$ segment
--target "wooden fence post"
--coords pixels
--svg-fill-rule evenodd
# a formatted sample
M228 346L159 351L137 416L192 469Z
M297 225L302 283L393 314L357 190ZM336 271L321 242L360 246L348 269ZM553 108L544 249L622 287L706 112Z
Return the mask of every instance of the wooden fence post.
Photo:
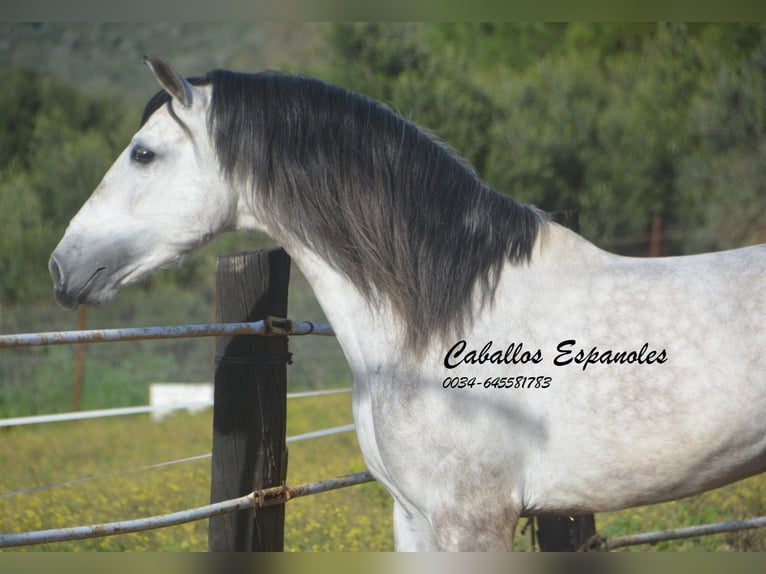
M287 337L245 336L217 337L214 398L211 503L245 495L254 490L285 484L287 463L286 436L286 365L289 359ZM290 257L281 249L269 249L217 258L217 321L223 322L258 321L269 315L286 318L290 262ZM284 504L256 510L245 510L209 519L209 551L282 551L284 544Z
M575 552L596 534L594 515L590 514L570 517L545 516L537 518L537 537L541 551L552 552ZM554 221L579 233L579 220L577 211L572 210L551 213Z

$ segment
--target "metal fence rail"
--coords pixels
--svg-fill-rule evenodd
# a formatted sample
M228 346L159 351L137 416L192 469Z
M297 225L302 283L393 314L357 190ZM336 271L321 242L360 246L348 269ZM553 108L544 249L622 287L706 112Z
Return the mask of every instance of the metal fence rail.
M221 336L246 335L281 336L310 335L335 336L331 325L314 323L309 321L294 321L286 318L268 317L263 320L254 322L201 324L191 325L106 329L20 334L0 335L0 348L108 342Z
M743 520L735 520L696 526L643 533L610 538L598 538L592 542L592 546L606 551L629 546L648 544L655 544L662 541L676 540L748 529L752 529L766 527L766 516Z
M187 510L145 518L86 526L18 533L0 534L0 548L82 539L150 530L199 520L250 508L260 508L283 503L290 499L368 482L374 480L367 471L356 474L294 486L284 486L255 491L245 496ZM87 343L243 335L282 336L308 335L335 336L330 325L269 316L261 321L170 326L87 330L0 335L0 348L10 348ZM0 421L0 427L131 414L147 413L157 409L168 410L172 405L163 405L158 407L146 406L13 418ZM310 439L353 430L355 425L349 424L286 438L286 442ZM289 394L288 399L347 392L351 389L331 389L320 391L309 391ZM204 458L210 458L208 454L141 468L140 470ZM177 406L184 408L191 406L210 406L211 402L205 401Z
M373 477L367 471L295 486L274 487L252 492L246 496L177 512L145 518L68 528L44 530L20 533L0 534L0 548L23 546L132 533L177 525L250 508L262 508L287 502L291 499L374 481ZM745 520L738 520L610 538L597 537L589 542L588 548L607 551L634 545L653 544L664 541L696 537L740 530L766 527L766 516Z
M204 408L213 406L213 401L198 401L187 403L171 403L164 405L148 405L83 411L14 417L0 419L0 427L7 427L79 420L150 413L176 410ZM323 390L288 393L287 398L290 399L319 396L351 392L351 388L340 388Z
M0 534L0 548L4 548L58 542L78 540L89 538L131 533L172 526L246 509L263 507L281 504L291 499L373 481L372 477L367 471L354 474L293 486L283 486L260 490L241 497L182 511L145 518L86 526L8 534Z
M261 508L285 503L290 499L374 481L373 477L367 471L340 477L293 486L279 486L256 491L244 496L187 510L144 518L85 526L18 533L0 534L0 548L4 548L76 540L137 532L177 525L247 509ZM315 334L334 337L331 325L273 317L268 317L262 321L238 323L223 323L154 327L69 331L25 334L0 335L0 348L89 343L238 335L287 336ZM609 538L595 535L580 549L609 551L619 548L766 527L766 515L750 519L730 521ZM179 405L146 406L13 418L0 421L0 427L150 412L155 409L187 408L191 406L211 406L210 401ZM286 443L353 430L353 424L288 437ZM351 389L334 389L290 394L288 398L347 392ZM135 469L142 470L164 465L211 457L207 454Z

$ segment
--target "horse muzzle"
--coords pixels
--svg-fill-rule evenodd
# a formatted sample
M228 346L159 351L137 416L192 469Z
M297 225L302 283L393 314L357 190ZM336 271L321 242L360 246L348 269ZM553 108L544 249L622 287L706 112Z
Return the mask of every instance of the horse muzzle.
M97 267L91 274L69 274L64 271L61 265L53 255L49 261L49 270L54 286L55 299L60 306L70 310L75 309L78 305L103 302L104 297L99 295L104 291L103 279L106 274L106 267Z
M119 284L120 270L124 268L121 260L128 257L115 258L115 253L100 248L98 243L89 249L73 248L69 242L62 241L51 255L48 266L53 283L55 299L60 306L71 310L82 304L95 304L106 303L115 297Z

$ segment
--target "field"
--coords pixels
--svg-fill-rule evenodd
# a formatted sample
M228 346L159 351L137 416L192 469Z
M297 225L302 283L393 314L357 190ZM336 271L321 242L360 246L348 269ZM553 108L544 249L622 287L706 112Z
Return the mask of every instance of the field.
M134 518L179 510L209 502L209 459L140 471L129 471L147 465L206 453L210 451L211 412L197 414L178 413L155 423L145 415L4 429L0 443L0 518L0 531L9 532L62 527ZM286 513L286 551L391 551L391 501L377 482L289 501ZM701 496L678 502L596 516L599 532L608 536L762 515L766 482L760 477ZM353 432L289 445L288 483L295 484L364 470ZM30 547L21 550L94 551L206 551L207 520L149 532ZM351 422L349 394L289 400L288 436ZM638 550L765 550L763 532L750 531L634 548ZM530 535L517 536L517 550L530 550ZM98 478L35 491L36 487L73 481L88 477ZM4 494L29 489L24 493Z
M178 413L155 423L145 415L4 430L0 448L0 490L4 493L90 477L100 477L60 487L0 497L0 531L5 532L62 527L134 518L174 511L209 503L210 460L206 459L149 470L129 472L133 468L210 452L211 412L196 414ZM293 551L389 550L391 546L391 505L387 494L375 483L290 501L286 521L286 550ZM293 484L365 470L353 432L289 444L289 481ZM190 524L135 534L30 547L35 550L82 551L203 551L207 549L207 520ZM288 435L292 435L351 422L349 394L290 400Z

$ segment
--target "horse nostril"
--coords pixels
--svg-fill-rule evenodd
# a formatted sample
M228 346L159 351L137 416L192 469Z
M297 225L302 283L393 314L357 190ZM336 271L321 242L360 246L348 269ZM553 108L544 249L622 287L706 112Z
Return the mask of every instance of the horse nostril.
M57 288L61 285L62 281L62 276L60 268L54 257L51 257L48 264L49 271L55 287Z

